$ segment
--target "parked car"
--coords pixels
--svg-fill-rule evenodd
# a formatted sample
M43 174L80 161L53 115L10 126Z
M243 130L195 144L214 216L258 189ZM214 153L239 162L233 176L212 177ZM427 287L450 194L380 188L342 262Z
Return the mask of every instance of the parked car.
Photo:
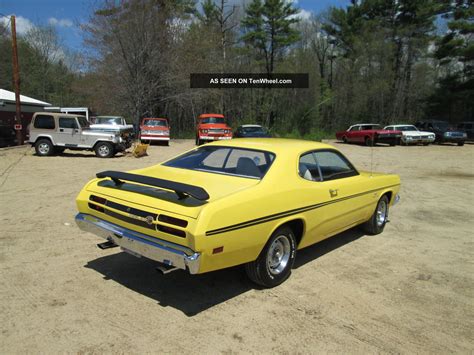
M466 133L466 141L474 141L474 122L462 122L457 125L457 129Z
M0 126L0 147L5 147L17 145L17 142L16 133L12 126Z
M330 145L308 141L267 138L248 138L213 143L196 148L158 165L128 172L104 171L97 174L97 178L87 183L77 198L78 213L75 219L79 228L108 240L98 246L105 248L119 246L133 255L143 256L159 262L160 268L169 272L176 269L188 270L193 275L243 264L251 280L266 287L277 286L289 276L296 255L296 251L362 223L368 234L380 234L388 220L389 207L399 200L400 179L398 175L365 172L357 170L342 153Z
M434 142L435 138L435 134L431 132L420 131L413 125L403 124L398 125L392 125L384 127L385 130L392 131L401 131L402 135L400 140L400 144L405 145L416 144L420 144L427 145Z
M459 146L463 146L465 141L467 138L467 134L458 130L455 130L451 128L448 122L439 120L428 120L426 121L421 121L416 123L415 125L417 128L432 132L435 134L435 143L455 143Z
M121 134L129 139L131 143L135 135L134 125L128 123L126 119L120 116L96 116L91 118L90 128L96 130L101 130L107 132L117 132Z
M109 132L91 129L87 120L84 116L49 112L40 112L33 115L30 127L30 132L29 143L35 147L36 154L40 156L48 156L57 153L62 153L65 149L78 150L90 150L94 151L98 157L105 158L112 157L118 152L123 151L132 145L125 133L115 132Z
M350 126L346 131L341 131L336 133L336 138L343 141L345 143L362 143L368 146L372 146L381 143L388 144L394 146L398 142L402 135L401 131L391 131L383 129L381 125L375 124L358 124Z
M226 124L224 116L220 114L201 114L198 119L196 130L196 145L200 145L207 141L222 140L232 139L232 129Z
M239 126L235 132L234 137L235 138L258 138L256 137L265 138L270 138L271 136L267 129L259 125L247 124L248 125L243 125Z
M143 118L143 119L140 125L140 139L142 142L161 141L168 145L170 140L170 128L169 123L167 118Z

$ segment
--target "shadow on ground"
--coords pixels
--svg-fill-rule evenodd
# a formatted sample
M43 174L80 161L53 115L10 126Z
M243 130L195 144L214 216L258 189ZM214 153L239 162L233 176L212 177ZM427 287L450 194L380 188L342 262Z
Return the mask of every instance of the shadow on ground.
M84 266L102 274L106 280L112 280L132 290L155 300L163 307L172 307L181 311L188 316L193 316L205 310L235 297L252 289L260 289L247 278L243 267L239 266L199 275L191 275L184 271L180 270L164 275L156 271L157 262L144 258L137 258L124 252L95 259L89 262ZM358 229L352 229L336 236L299 251L295 262L294 269L298 269L308 263L340 247L360 238L364 234Z

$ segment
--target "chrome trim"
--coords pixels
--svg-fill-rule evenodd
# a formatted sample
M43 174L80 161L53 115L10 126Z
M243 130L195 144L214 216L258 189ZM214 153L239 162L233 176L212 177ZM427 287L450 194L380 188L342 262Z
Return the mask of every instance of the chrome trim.
M148 258L180 269L187 270L192 274L197 274L199 270L201 254L183 246L146 235L117 225L87 214L78 213L75 218L76 223L80 229L86 232L94 234L100 237L113 242L119 246L125 251L128 251Z

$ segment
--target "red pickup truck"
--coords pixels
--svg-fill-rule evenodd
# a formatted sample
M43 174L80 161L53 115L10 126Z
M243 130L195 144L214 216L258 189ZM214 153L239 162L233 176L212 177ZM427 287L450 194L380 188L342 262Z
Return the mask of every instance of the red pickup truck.
M206 141L223 140L232 139L232 130L226 123L223 115L219 114L201 114L198 119L196 130L196 145L201 145Z
M170 137L170 128L169 123L167 118L143 118L143 119L140 125L140 140L143 142L159 141L163 142L167 145L169 145Z
M368 146L372 146L381 143L388 144L392 146L396 145L400 139L402 135L402 131L394 131L384 130L381 125L375 124L358 124L350 126L346 131L341 131L336 133L336 138L346 143L362 143Z

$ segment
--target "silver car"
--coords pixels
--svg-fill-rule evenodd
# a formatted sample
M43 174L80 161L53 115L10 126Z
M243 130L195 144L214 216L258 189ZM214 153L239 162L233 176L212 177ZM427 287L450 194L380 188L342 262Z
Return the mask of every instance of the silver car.
M93 150L98 157L105 158L112 157L118 152L123 151L131 146L131 141L125 132L105 132L98 130L91 129L87 120L84 116L59 113L39 112L34 114L30 127L30 132L29 143L35 147L36 154L40 156L48 156L57 153L62 153L65 149L78 150Z

